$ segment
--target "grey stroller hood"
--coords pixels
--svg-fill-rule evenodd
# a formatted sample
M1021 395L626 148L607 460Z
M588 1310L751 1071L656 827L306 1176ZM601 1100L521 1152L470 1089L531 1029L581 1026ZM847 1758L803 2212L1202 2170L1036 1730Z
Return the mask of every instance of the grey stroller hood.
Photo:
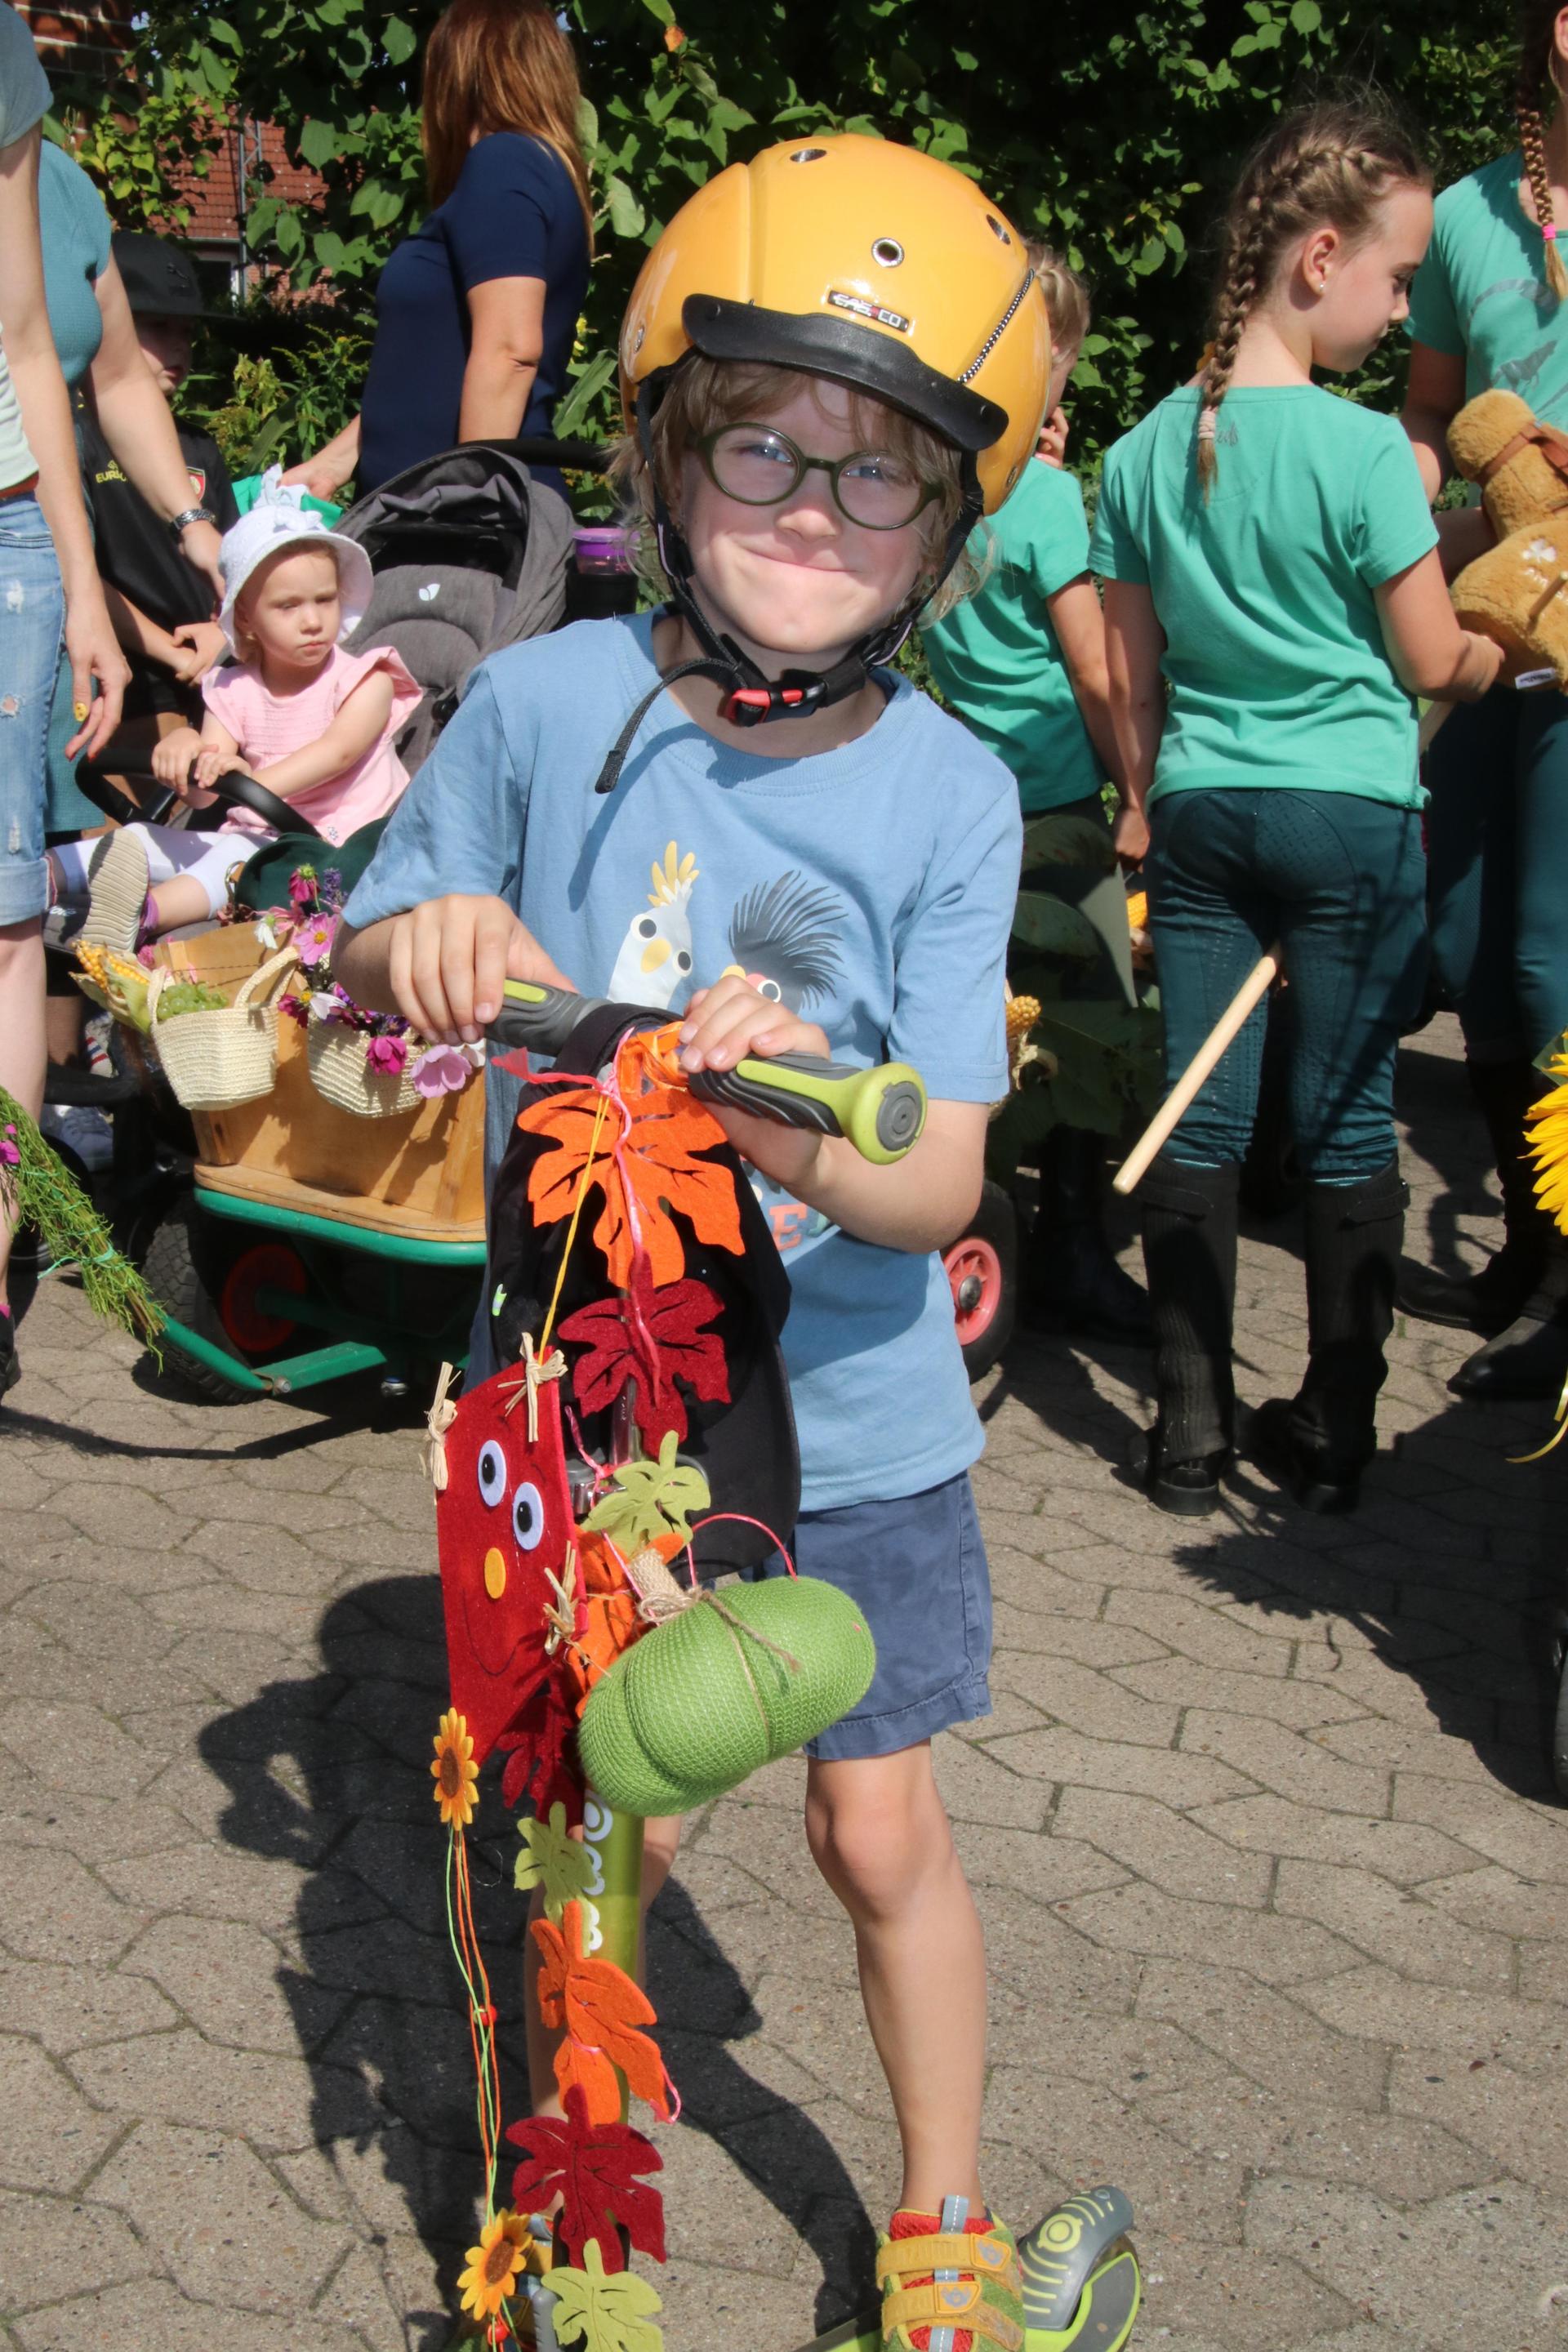
M445 452L395 476L353 506L335 528L365 548L374 577L371 603L348 642L353 651L384 643L396 650L426 695L398 741L398 752L412 773L427 755L477 663L490 653L556 627L563 614L574 530L570 510L555 488L534 481L527 466L503 445L472 444Z

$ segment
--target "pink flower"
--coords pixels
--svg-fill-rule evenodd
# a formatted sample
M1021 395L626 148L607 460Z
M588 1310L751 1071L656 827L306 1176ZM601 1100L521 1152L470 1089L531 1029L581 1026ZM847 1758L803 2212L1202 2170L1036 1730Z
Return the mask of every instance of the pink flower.
M429 1048L419 1056L413 1066L412 1081L416 1091L428 1099L462 1089L472 1074L472 1066L465 1055L456 1047L438 1044Z
M294 907L302 912L310 909L316 903L316 878L314 869L307 866L296 870L289 878L289 898Z
M8 1124L0 1134L0 1166L16 1167L20 1165L21 1156L16 1135L16 1129L14 1124Z
M402 1037L384 1036L372 1036L366 1045L366 1064L372 1072L390 1076L400 1075L405 1066L407 1049L405 1041Z
M294 942L302 965L311 970L325 960L331 950L336 928L335 919L328 916L318 916L296 932Z

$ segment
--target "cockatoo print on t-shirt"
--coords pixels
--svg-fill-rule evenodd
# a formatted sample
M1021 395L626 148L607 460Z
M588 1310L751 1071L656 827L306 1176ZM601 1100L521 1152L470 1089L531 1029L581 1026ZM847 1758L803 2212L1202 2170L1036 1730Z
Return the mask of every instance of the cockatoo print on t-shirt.
M646 908L633 917L618 953L605 993L613 1002L667 1008L679 990L690 980L693 966L692 938L689 908L691 891L700 872L693 853L679 856L674 840L651 867L652 886Z

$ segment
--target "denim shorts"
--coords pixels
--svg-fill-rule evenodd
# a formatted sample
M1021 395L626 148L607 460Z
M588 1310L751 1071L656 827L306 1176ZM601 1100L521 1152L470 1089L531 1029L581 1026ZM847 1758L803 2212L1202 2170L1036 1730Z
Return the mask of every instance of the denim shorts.
M0 925L17 925L43 913L48 901L43 840L47 751L50 714L63 629L63 595L53 542L37 499L29 495L0 500Z
M806 1748L808 1756L832 1760L894 1754L919 1744L954 1724L991 1714L987 1676L992 1643L992 1604L988 1570L968 1473L913 1496L801 1514L795 1533L793 1554L797 1572L834 1584L849 1595L863 1612L876 1644L877 1664L871 1686L860 1706ZM757 1574L784 1573L784 1561L775 1554Z

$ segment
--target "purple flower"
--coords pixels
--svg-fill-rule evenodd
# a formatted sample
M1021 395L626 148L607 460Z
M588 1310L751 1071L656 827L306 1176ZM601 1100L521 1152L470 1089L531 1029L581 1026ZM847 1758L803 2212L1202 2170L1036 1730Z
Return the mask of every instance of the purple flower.
M0 1135L0 1166L16 1167L20 1165L21 1156L15 1126L8 1123Z
M436 1045L421 1054L412 1067L412 1082L416 1091L423 1097L429 1098L463 1089L472 1073L472 1066L461 1051L449 1045Z
M296 932L294 942L302 965L312 970L329 956L336 929L336 918L318 915Z
M367 1044L366 1052L367 1066L372 1072L395 1076L402 1073L406 1060L406 1044L402 1038L384 1036L372 1036Z

